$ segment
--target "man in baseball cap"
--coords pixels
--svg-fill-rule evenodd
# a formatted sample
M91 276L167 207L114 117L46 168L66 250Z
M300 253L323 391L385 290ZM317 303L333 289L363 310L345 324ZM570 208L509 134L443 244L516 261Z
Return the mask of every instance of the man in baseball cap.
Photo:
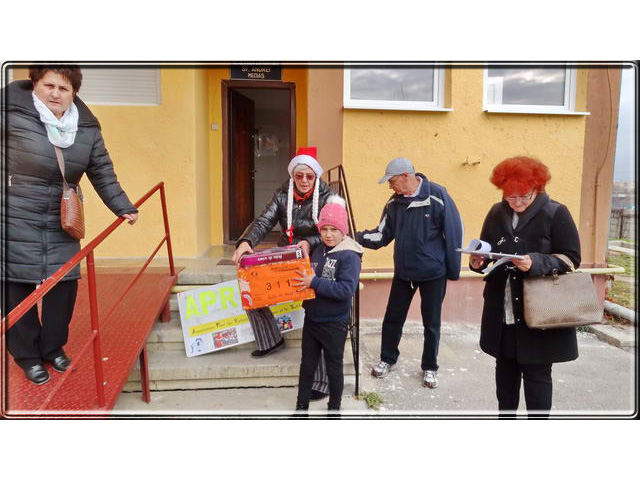
M447 280L458 280L460 271L460 254L455 250L462 245L462 222L455 204L444 187L428 180L424 174L416 172L410 160L399 156L389 162L379 183L387 182L394 193L386 204L378 228L356 233L356 241L365 248L376 249L386 246L394 239L394 275L382 327L380 359L371 372L374 377L383 378L394 368L400 354L399 345L410 304L416 291L420 290L424 338L421 366L423 373L423 386L435 389L438 385L437 372L438 368L437 357L440 335L441 311Z

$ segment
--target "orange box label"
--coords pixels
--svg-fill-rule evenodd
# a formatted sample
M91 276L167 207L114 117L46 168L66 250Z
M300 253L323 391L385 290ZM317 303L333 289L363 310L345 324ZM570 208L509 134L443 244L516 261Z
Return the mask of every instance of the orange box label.
M255 309L269 306L289 301L297 301L316 298L313 289L309 288L299 291L297 287L291 286L291 281L299 276L298 271L303 271L309 275L313 272L308 258L261 265L237 269L238 279L243 310Z

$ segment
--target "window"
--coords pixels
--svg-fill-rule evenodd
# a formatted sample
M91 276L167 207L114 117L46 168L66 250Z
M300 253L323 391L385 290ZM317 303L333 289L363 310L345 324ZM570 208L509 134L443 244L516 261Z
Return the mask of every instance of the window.
M425 110L448 111L452 109L444 109L444 69L408 66L399 68L361 68L355 67L344 69L344 107L359 109L417 110Z
M160 105L161 101L160 76L160 70L153 68L94 68L81 66L83 79L79 93L79 97L87 104L102 105L132 105L149 106Z
M502 68L490 67L485 70L484 87L484 110L490 112L526 113L537 114L572 114L585 115L585 112L575 112L576 82L576 68Z
M99 68L80 65L83 77L79 96L86 104L103 105L127 105L156 106L161 104L161 94L160 69L152 68ZM14 80L14 68L29 68L21 65L8 67L8 83Z

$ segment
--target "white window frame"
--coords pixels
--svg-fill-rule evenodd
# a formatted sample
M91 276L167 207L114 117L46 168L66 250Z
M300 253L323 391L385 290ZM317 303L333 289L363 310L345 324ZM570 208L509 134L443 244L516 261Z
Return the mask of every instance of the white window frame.
M423 68L434 68L434 73L433 96L434 100L430 102L422 101L401 101L381 100L359 99L351 99L350 77L351 69L347 67L344 68L343 107L347 109L393 110L428 111L452 111L453 109L444 107L445 91L445 69L435 64L433 65L424 65ZM401 68L403 65L393 65L383 64L375 67Z
M483 89L483 111L491 113L509 113L532 114L580 115L589 115L589 112L576 112L575 107L577 84L577 68L567 64L565 71L565 77L564 102L562 106L536 105L507 105L500 103L489 103L489 91L491 84L489 74L489 70L493 66L488 66L484 68Z

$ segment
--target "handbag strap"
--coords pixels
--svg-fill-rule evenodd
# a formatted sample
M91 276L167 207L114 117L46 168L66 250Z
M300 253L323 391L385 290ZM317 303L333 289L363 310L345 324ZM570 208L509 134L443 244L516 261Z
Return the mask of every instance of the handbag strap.
M61 150L58 146L54 146L59 167L62 175L64 191L68 191L69 187L65 177L65 171L64 158Z
M552 254L553 256L558 258L562 261L570 268L571 272L575 272L575 270L574 266L572 262L566 255L562 254Z

